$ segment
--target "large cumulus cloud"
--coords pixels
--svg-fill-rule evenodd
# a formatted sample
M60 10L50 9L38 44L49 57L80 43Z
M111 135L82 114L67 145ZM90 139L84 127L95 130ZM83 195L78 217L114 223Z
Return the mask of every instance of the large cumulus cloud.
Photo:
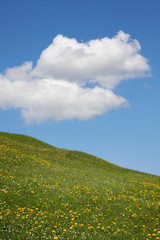
M132 40L129 35L124 33L125 32L120 31L116 36L111 39L107 37L100 39L92 40L86 43L80 43L75 40L77 39L70 39L61 35L59 35L54 39L52 44L46 49L42 53L35 69L34 72L40 76L47 77L45 76L53 77L57 79L65 78L68 82L75 82L83 86L87 82L91 82L99 83L102 87L112 88L116 85L121 81L126 79L138 77L144 75L149 68L146 58L145 58L139 54L141 48L137 40Z
M139 53L141 48L137 40L132 40L128 34L121 31L111 39L107 37L100 39L92 40L88 42L77 42L76 39L70 39L61 35L56 36L53 40L53 42L48 48L43 51L34 69L31 62L27 62L17 67L6 69L5 73L0 75L0 108L4 109L9 108L20 108L23 117L28 125L33 122L41 123L49 119L58 120L72 119L75 118L82 120L90 119L96 115L100 115L111 109L128 105L127 100L122 97L118 96L113 93L114 87L121 82L121 81L146 75L150 69L146 59Z

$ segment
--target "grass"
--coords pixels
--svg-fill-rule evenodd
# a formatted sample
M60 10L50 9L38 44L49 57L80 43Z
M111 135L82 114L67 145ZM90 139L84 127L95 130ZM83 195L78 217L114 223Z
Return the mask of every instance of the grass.
M9 134L0 132L0 137L0 239L5 240L9 239L13 240L40 239L77 239L101 239L136 240L160 239L159 207L160 203L160 177L126 169L120 167L98 158L81 152L71 151L56 148L32 138L26 136L15 134Z

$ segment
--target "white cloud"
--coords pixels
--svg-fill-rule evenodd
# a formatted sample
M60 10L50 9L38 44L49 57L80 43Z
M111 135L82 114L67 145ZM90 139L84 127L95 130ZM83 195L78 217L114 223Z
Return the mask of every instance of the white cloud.
M122 97L116 96L111 90L105 89L98 87L92 88L80 88L77 84L73 83L69 83L65 81L60 80L47 79L32 81L14 81L12 82L7 79L0 79L0 107L4 109L12 107L22 109L22 116L25 120L27 124L31 124L32 122L41 123L49 119L58 120L56 121L75 118L82 120L86 120L91 118L96 115L100 115L111 109L121 106L127 105L127 101Z
M76 82L80 85L84 85L88 82L94 82L99 84L103 87L112 88L120 82L120 81L128 79L142 76L149 70L149 66L147 63L147 59L140 55L139 52L141 48L137 40L132 40L129 35L124 33L121 30L116 36L111 39L106 37L101 39L92 40L86 43L80 43L75 40L77 39L70 39L61 35L59 35L54 39L52 44L46 49L42 53L34 70L34 73L40 76L46 77L52 77L58 79L65 79L70 82Z
M18 66L11 68L6 69L5 74L5 76L6 78L11 80L12 81L21 81L28 80L32 79L33 76L31 76L32 66L32 62L25 62L23 65L19 66Z
M33 122L41 123L49 119L57 121L76 118L82 120L86 120L98 115L103 114L109 110L122 106L128 106L127 100L122 97L118 96L113 93L114 86L126 79L143 76L150 69L146 59L139 54L140 46L136 40L131 40L129 35L120 31L116 36L111 39L107 38L92 40L86 43L79 43L74 39L70 39L61 35L57 36L49 47L43 51L35 67L32 66L32 62L27 62L18 67L11 68L6 69L5 73L0 75L0 109L15 108L20 108L23 117L28 125ZM94 87L85 87L88 83L98 85Z

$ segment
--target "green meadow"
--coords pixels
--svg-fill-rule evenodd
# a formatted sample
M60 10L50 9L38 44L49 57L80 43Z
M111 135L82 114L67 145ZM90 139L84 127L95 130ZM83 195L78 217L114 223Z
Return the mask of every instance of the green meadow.
M107 240L114 239L123 240L160 239L160 213L159 209L160 205L160 177L131 170L125 169L106 161L85 153L56 148L33 138L16 134L9 134L0 132L0 240L52 239L61 239L65 240L96 239Z

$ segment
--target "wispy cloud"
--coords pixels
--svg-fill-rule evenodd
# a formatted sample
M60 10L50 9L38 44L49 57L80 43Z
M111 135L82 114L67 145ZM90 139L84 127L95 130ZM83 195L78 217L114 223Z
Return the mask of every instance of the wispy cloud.
M149 72L150 68L147 62L147 59L140 55L140 46L137 40L132 40L128 34L121 31L111 39L106 37L101 39L92 40L88 42L77 42L76 39L72 39L59 35L53 39L53 43L46 49L42 53L35 67L32 66L32 62L26 62L20 66L6 69L5 73L0 75L0 109L13 108L21 108L22 116L25 120L27 124L31 124L32 122L41 123L49 119L58 120L72 119L75 118L82 120L90 119L96 115L100 115L110 110L121 106L123 107L129 105L126 99L113 93L114 87L122 81L133 78L144 76Z
M146 82L144 84L145 88L150 89L152 88L152 86Z

